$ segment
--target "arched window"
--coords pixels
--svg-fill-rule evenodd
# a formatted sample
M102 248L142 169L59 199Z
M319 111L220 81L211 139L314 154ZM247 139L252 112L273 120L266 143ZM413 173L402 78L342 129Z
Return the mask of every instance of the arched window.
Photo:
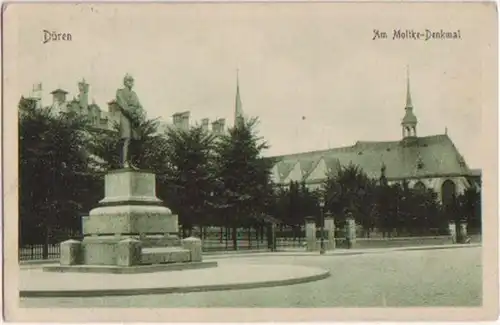
M441 193L442 203L445 205L449 205L454 202L453 201L456 195L456 187L455 183L451 180L447 179L449 180L444 181L441 188Z
M425 192L426 188L425 184L423 182L419 181L414 185L414 189L419 192Z

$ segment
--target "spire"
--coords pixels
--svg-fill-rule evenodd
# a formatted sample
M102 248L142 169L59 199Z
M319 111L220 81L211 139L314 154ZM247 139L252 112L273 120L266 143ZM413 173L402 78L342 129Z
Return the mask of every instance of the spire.
M406 104L406 108L411 108L413 107L411 98L410 83L410 76L409 67L407 64L407 87Z
M406 97L405 114L403 118L401 123L402 127L403 138L412 137L412 138L417 136L416 128L418 122L417 118L413 112L413 106L411 97L410 86L409 66L407 64L407 92Z
M237 69L237 87L236 91L235 108L235 119L234 123L235 127L240 122L242 122L243 118L242 102L241 101L239 87L239 69Z

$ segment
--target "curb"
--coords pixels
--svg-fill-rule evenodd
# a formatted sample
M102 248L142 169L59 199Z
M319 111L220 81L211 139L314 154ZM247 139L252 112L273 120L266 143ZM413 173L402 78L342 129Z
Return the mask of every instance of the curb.
M377 248L362 250L355 250L343 249L343 251L338 251L334 250L329 252L327 251L325 255L320 255L318 251L314 252L286 251L279 251L272 253L259 253L237 254L232 254L230 257L223 254L206 256L209 259L241 258L258 257L285 256L295 256L314 257L318 256L327 257L337 257L357 255L380 254L401 251L437 250L442 249L452 249L467 248L482 247L482 244L477 243L475 244L456 244L452 246L443 245L433 246L418 246L408 247L386 248L377 249Z
M111 296L120 296L143 295L161 294L184 293L218 291L239 290L259 288L283 286L298 284L316 281L328 278L331 274L326 270L321 270L322 272L318 274L308 276L289 279L248 283L222 284L179 287L149 288L94 290L60 290L56 291L42 290L22 290L18 293L20 298L36 298L59 297L88 297Z
M461 244L453 246L448 246L438 247L440 246L432 247L426 247L422 248L416 247L410 247L399 249L401 251L406 251L425 250L429 250L448 249L469 248L483 247L482 246L482 244L476 243L472 244Z

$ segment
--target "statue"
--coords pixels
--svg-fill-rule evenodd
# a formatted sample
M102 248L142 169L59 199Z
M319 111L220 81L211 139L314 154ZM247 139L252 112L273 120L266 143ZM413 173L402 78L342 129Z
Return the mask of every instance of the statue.
M129 148L132 140L138 140L139 136L137 129L140 122L143 117L143 109L140 103L137 95L132 89L134 82L132 75L127 74L124 78L124 88L116 90L116 102L120 111L120 136L123 141L122 155L122 159L121 163L123 168L130 168L137 169L131 162L131 158L129 152Z

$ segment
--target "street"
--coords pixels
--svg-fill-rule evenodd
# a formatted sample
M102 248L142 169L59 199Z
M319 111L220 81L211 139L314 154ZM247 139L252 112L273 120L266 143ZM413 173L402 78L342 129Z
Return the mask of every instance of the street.
M160 295L75 298L35 298L21 299L21 307L154 307L158 308L183 307L360 307L471 306L480 306L482 302L482 267L480 247L387 252L382 253L344 256L260 256L245 257L243 256L220 259L218 263L294 264L328 269L332 274L329 278L309 283L277 287L242 290Z

